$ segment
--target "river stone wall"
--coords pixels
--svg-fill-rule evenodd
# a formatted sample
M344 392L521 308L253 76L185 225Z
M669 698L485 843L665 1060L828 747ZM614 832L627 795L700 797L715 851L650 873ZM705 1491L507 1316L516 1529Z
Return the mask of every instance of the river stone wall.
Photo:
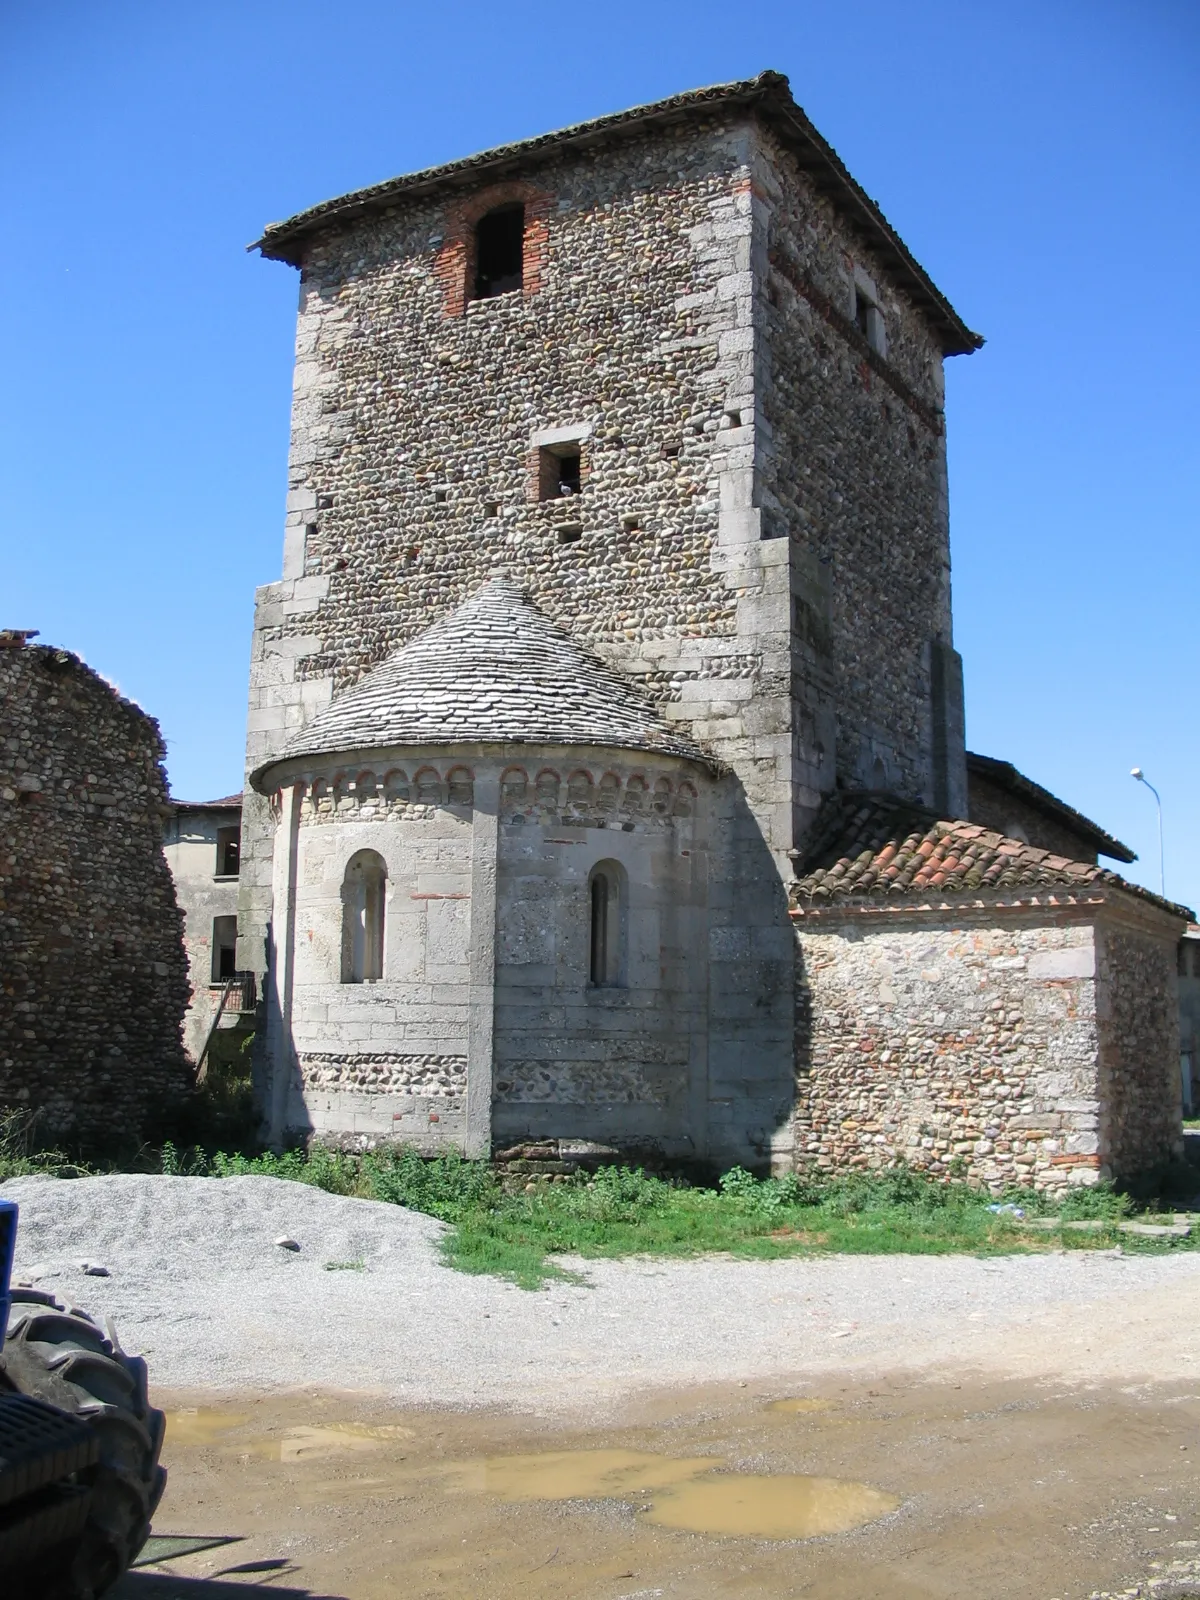
M135 1141L153 1118L184 1095L191 1077L180 1038L189 992L181 919L161 844L168 797L158 725L71 653L47 647L0 645L0 815L3 819L0 893L0 1106L39 1113L41 1133L94 1146Z
M969 914L953 928L932 912L830 920L820 931L798 925L796 1166L830 1170L875 1168L903 1161L940 1178L956 1176L997 1190L1016 1184L1054 1191L1108 1177L1128 1178L1169 1159L1180 1138L1177 1045L1170 985L1174 956L1173 932L1164 926L1161 937L1112 927L1104 912L1041 907L995 919Z

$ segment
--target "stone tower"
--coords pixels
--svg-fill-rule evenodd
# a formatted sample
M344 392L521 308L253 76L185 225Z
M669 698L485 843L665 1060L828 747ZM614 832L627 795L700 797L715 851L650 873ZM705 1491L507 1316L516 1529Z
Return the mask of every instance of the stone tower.
M364 189L267 229L257 248L301 271L283 579L258 591L250 695L247 767L259 781L281 754L304 755L304 728L361 679L497 576L639 695L651 714L710 762L714 799L707 821L701 927L687 960L702 967L703 1044L686 1093L703 1106L684 1142L703 1155L764 1159L786 1142L793 1067L792 946L784 891L795 853L825 797L839 787L886 791L953 817L966 814L961 669L952 646L942 360L980 345L791 98L786 79L771 74L695 92ZM263 971L271 928L298 881L272 861L279 804L248 792L244 823L239 966Z

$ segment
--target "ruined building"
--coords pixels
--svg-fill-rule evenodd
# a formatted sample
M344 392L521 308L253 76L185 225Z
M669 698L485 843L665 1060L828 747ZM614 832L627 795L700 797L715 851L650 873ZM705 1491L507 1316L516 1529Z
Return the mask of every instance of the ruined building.
M188 989L180 918L162 848L167 802L161 737L156 723L69 652L28 644L29 634L11 629L0 636L0 1109L37 1112L42 1135L99 1147L136 1141L158 1115L180 1101L192 1082L179 1035Z
M952 834L944 878L889 873L893 860L937 856L944 828L969 815L961 672L952 641L942 364L981 344L791 98L774 73L696 92L377 185L268 227L257 248L301 274L284 575L257 595L236 966L268 976L259 1090L271 1136L453 1143L473 1153L530 1136L765 1165L906 1159L995 1181L1017 1172L1053 1184L1162 1158L1178 1138L1178 1069L1168 1016L1128 992L1172 975L1181 914L1094 867L1058 855L984 829ZM1120 1092L1136 1057L1138 1112Z

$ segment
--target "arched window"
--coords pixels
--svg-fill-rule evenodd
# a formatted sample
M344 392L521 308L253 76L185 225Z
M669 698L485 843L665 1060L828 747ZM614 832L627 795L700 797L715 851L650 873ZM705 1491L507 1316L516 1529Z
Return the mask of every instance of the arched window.
M523 288L524 205L517 203L499 207L485 214L476 225L475 240L476 263L475 298L485 299Z
M623 979L626 882L624 871L617 862L598 862L589 876L589 984L594 987L619 986Z
M382 857L372 850L361 850L347 864L342 886L342 983L356 983L378 980L383 976L386 867Z

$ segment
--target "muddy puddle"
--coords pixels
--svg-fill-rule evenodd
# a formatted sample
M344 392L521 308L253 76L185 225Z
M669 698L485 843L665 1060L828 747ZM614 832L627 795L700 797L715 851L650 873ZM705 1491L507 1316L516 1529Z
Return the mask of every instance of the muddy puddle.
M479 1461L448 1464L443 1470L452 1489L492 1495L505 1501L614 1499L637 1502L637 1511L654 1525L714 1536L790 1540L843 1532L895 1510L900 1498L861 1484L828 1478L791 1474L770 1475L728 1472L723 1457L677 1458L633 1450L598 1449L485 1458Z
M1200 1507L1194 1462L1200 1458L1200 1395L1183 1390L1078 1390L897 1378L759 1393L731 1387L654 1394L571 1425L514 1413L405 1410L353 1395L166 1395L168 1490L154 1524L163 1551L219 1536L237 1543L189 1552L126 1577L112 1600L226 1600L235 1584L265 1584L288 1600L453 1600L477 1596L493 1600L627 1600L650 1593L672 1600L820 1594L822 1600L1042 1600L1122 1587L1194 1552L1200 1569Z

